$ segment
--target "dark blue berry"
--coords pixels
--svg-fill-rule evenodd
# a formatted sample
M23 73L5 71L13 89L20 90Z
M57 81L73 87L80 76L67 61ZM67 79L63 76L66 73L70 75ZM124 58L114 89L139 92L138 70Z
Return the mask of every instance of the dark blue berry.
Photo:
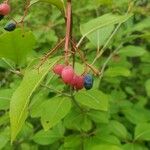
M0 14L0 21L4 18L4 17L5 16Z
M85 89L89 90L90 89L93 87L93 76L89 74L88 74L84 76L84 85Z
M3 28L7 31L11 31L15 30L16 26L16 24L15 23L11 23L7 25Z

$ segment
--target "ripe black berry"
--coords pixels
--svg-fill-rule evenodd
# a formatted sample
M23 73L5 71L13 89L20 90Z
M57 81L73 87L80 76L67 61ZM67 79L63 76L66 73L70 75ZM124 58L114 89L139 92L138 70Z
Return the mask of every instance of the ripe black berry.
M4 17L5 16L0 14L0 21L4 18Z
M88 74L84 76L84 85L85 89L89 90L90 89L93 87L93 79L92 75Z
M16 24L15 23L11 23L9 24L8 24L3 28L7 31L11 31L15 30L16 26Z

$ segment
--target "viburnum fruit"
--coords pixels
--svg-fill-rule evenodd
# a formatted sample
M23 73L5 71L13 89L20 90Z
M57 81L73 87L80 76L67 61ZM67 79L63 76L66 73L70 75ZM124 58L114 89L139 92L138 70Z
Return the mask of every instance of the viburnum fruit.
M0 14L4 16L9 14L11 9L10 10L10 6L6 3L2 3L1 5L0 3Z
M85 89L89 90L90 89L93 87L93 76L89 74L86 74L84 77L84 85Z
M70 84L74 89L79 90L83 88L84 86L84 80L83 76L74 75L72 80Z
M70 84L72 80L74 75L74 71L72 66L67 66L63 68L61 75L62 79L64 82L64 83L69 84Z
M58 75L61 75L63 68L64 70L65 65L63 64L56 64L53 68L53 72Z
M84 86L84 80L83 76L78 76L78 79L75 85L75 89L77 90L81 90Z
M16 26L16 24L14 23L10 23L8 24L3 28L7 31L11 31L15 30Z

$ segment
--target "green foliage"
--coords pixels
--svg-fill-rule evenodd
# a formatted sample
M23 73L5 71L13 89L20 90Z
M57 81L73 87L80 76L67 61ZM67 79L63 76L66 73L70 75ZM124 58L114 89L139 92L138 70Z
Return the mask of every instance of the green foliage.
M92 20L82 25L81 25L80 29L83 36L83 37L87 37L96 47L99 47L103 45L106 41L112 32L114 28L115 24L121 23L124 22L129 19L130 16L131 18L131 15L119 16L111 14L106 14L102 16Z
M0 46L2 50L0 52L0 58L7 58L13 61L18 65L24 64L27 58L27 54L29 54L33 49L34 44L35 46L35 38L32 32L31 31L25 32L24 32L19 29L20 30L16 30L10 33L4 33L4 34L0 36Z
M28 113L28 105L31 97L33 93L42 81L46 75L49 71L49 70L55 63L59 59L52 59L52 60L47 62L47 63L43 65L39 72L38 71L35 67L35 65L31 67L29 66L26 71L24 76L23 80L20 85L16 90L13 95L11 99L10 106L10 114L11 132L11 140L13 141L21 129L27 117ZM49 66L50 65L52 66Z
M134 140L143 140L150 141L150 123L147 123L143 124L138 124L135 129L135 135Z
M108 109L108 96L101 92L102 91L94 90L90 90L89 92L85 91L80 92L75 95L76 100L83 105L93 109L107 111Z
M45 2L56 6L63 14L64 16L65 14L65 10L64 1L62 0L32 0L30 5L32 5L38 2Z
M39 131L32 137L33 141L34 141L39 144L44 145L48 145L53 143L57 141L62 138L63 138L64 133L65 131L63 126L61 122L60 124L59 124L54 128L47 131L41 130Z
M93 68L89 69L89 73L94 74L92 70L97 69L101 72L96 78L93 74L94 79L93 89L76 91L63 83L61 79L52 72L53 65L56 63L64 63L64 56L64 44L52 55L47 59L39 69L36 69L40 63L44 59L43 55L53 49L61 39L65 37L66 28L64 16L65 16L66 1L60 0L31 0L29 11L24 21L24 30L18 23L16 31L11 32L7 32L2 29L11 17L19 22L23 14L24 1L10 1L12 9L11 14L0 22L0 107L0 149L7 150L80 150L150 150L150 99L150 56L149 45L150 36L149 32L150 26L150 15L149 11L150 5L147 0L138 0L130 3L128 0L92 0L72 1L73 12L72 33L73 40L78 43L80 54L75 52L75 72L79 75L86 71L85 64L80 58L81 54L85 59ZM92 64L93 61L99 54L100 58ZM70 59L70 64L72 64L72 53Z

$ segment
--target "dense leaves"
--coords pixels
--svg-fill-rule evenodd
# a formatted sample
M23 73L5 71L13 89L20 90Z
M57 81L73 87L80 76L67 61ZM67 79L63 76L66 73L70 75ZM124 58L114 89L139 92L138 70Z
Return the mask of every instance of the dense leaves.
M70 85L63 82L59 75L54 74L53 70L54 64L65 64L64 49L65 41L58 47L57 42L61 41L65 36L66 29L64 16L65 16L66 1L60 0L31 0L28 10L23 22L17 23L14 31L9 32L4 30L4 26L12 22L20 22L24 13L25 1L8 1L12 9L9 15L1 18L0 25L0 126L0 149L5 150L42 150L114 150L150 150L150 100L150 58L149 45L150 36L149 32L150 26L150 22L149 11L150 5L147 0L130 1L126 0L120 0L116 1L110 0L92 0L72 1L72 42L70 45L77 49L72 53L73 48L69 48L69 62L67 65L74 66L73 70L77 76L81 76L90 75L90 79L86 79L87 86L79 91L77 88L73 89ZM51 56L46 55L49 51L54 51ZM88 88L89 80L92 85ZM68 72L65 77L68 79ZM57 49L52 49L56 46Z

